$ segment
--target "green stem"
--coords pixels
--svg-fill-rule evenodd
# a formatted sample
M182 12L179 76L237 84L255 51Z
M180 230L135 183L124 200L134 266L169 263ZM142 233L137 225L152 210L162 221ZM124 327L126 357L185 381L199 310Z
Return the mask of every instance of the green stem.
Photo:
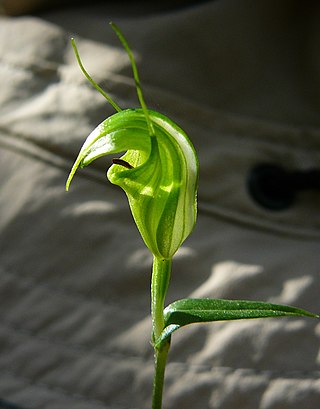
M151 288L151 310L152 318L153 340L154 343L160 336L164 328L164 318L163 314L164 304L169 282L170 278L171 268L171 259L164 259L154 256L153 262L153 266Z
M170 342L166 342L160 349L155 349L155 369L153 386L152 409L162 409L162 399L163 393L164 379L167 357L170 346Z
M153 390L152 409L161 409L162 405L162 397L164 381L164 377L167 357L170 346L170 342L169 341L157 347L155 346L157 340L160 336L164 328L164 317L163 313L165 300L170 278L172 259L162 259L154 256L151 289L151 302L152 324L153 331L152 333L152 337L154 348L155 368Z

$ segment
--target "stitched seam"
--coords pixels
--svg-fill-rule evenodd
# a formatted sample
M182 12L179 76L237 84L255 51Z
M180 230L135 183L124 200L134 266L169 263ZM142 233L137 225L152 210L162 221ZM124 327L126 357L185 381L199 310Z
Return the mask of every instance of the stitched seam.
M251 228L256 230L260 233L264 231L279 238L279 236L291 238L296 238L313 241L315 240L319 240L320 236L320 232L319 228L314 228L310 227L304 228L303 224L298 224L286 221L283 225L275 220L259 218L249 213L251 212L242 213L230 207L215 206L215 205L207 201L201 201L201 197L198 206L198 213L210 217L214 217L223 221L234 224Z

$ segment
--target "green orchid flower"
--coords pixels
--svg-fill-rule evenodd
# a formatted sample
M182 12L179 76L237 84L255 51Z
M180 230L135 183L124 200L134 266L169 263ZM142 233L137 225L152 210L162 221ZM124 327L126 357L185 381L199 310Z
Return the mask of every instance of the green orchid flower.
M146 117L143 109L133 109L119 112L106 119L91 133L85 142L73 167L67 183L67 188L77 168L86 166L99 157L110 154L127 151L120 159L114 159L114 164L108 169L107 176L110 182L120 186L126 193L134 219L146 245L155 256L168 259L172 257L192 230L196 220L196 194L198 174L198 161L193 147L187 136L178 126L165 116L153 111L148 110L148 114L154 133L150 134Z
M66 186L67 190L78 167L84 167L101 156L117 153L126 152L121 158L113 159L113 164L107 172L107 176L110 182L119 186L125 191L136 224L145 243L154 256L165 259L170 259L189 235L195 225L197 211L196 198L198 175L198 160L193 146L184 131L167 117L157 112L147 109L142 94L138 75L131 51L127 49L131 60L139 98L142 108L122 110L112 101L118 112L105 120L89 135L82 147L68 178ZM91 83L101 91L85 71ZM117 31L120 39L124 41L121 33ZM84 69L76 51L80 66ZM104 94L110 102L111 97Z

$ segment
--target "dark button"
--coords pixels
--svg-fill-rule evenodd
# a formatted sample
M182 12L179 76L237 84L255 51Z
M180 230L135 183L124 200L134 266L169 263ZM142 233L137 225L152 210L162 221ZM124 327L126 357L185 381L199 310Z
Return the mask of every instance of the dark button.
M249 173L247 181L247 187L251 196L258 204L267 209L277 211L288 209L293 205L297 191L309 189L320 189L320 169L314 169L303 171L288 171L280 166L272 164L261 164L254 167Z

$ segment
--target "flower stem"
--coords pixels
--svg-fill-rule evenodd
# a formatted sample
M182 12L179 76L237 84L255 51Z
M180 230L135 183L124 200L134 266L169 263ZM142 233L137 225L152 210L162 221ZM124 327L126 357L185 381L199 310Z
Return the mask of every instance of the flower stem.
M170 278L172 259L164 259L154 256L153 262L153 266L151 288L151 306L153 337L153 342L155 342L160 336L164 328L164 319L163 312L165 299L169 283Z
M153 387L152 409L162 409L162 399L164 382L164 378L167 358L170 346L170 342L167 342L158 349L155 348L155 355L154 353L155 361L155 367Z
M167 357L170 346L170 340L163 344L156 346L156 342L159 338L165 326L163 312L165 299L168 288L170 277L172 260L159 258L155 256L153 261L153 265L151 289L151 302L152 324L152 337L154 348L155 369L154 376L153 390L152 409L161 409L162 405L162 397L164 381L164 377Z

